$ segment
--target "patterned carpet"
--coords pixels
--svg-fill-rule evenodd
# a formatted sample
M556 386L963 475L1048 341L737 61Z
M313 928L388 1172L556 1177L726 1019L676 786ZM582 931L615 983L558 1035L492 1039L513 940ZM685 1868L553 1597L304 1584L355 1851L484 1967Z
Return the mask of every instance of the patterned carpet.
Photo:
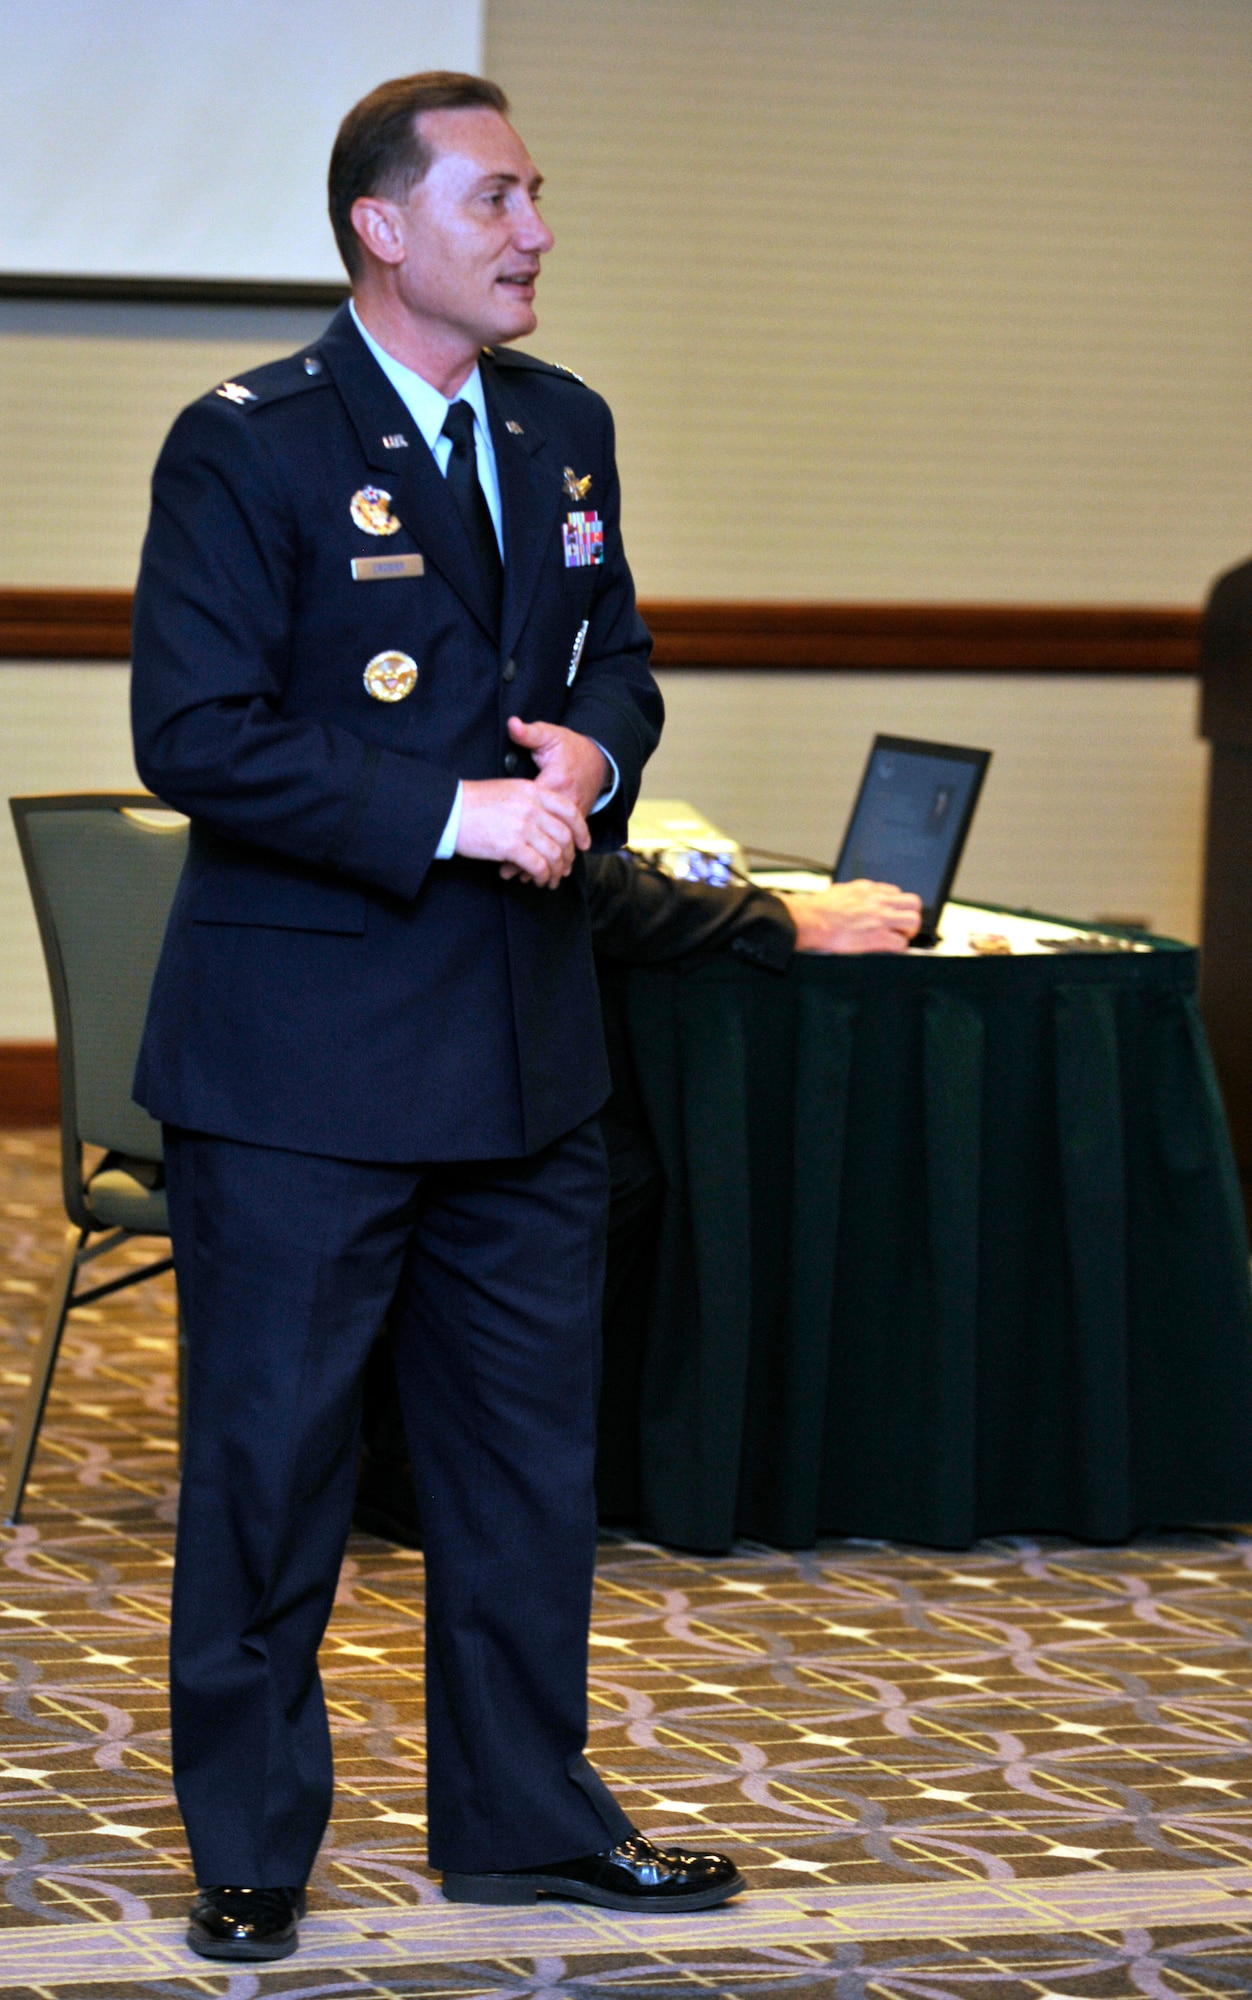
M886 1544L832 1544L799 1556L746 1547L711 1562L616 1538L602 1545L592 1653L593 1757L638 1823L653 1837L728 1846L742 1862L752 1892L730 1908L687 1920L622 1918L566 1904L519 1910L452 1909L422 1866L421 1559L364 1536L352 1540L324 1656L339 1771L338 1804L314 1883L299 1956L272 1971L215 1971L185 1952L179 1921L192 1885L169 1780L163 1672L176 1476L172 1281L160 1278L71 1319L21 1528L1 1538L0 1993L7 2000L392 1996L557 2000L743 1995L827 2000L1043 2000L1252 1993L1252 1536L1195 1533L1105 1550L1004 1540L959 1557ZM15 1408L62 1233L53 1134L0 1134L0 1398Z

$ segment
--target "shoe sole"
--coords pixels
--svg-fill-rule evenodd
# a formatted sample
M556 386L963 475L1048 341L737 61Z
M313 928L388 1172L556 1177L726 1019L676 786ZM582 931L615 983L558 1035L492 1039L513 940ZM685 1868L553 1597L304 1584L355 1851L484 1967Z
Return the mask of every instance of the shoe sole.
M580 1901L602 1907L630 1912L655 1913L694 1911L715 1907L747 1887L738 1873L726 1884L688 1894L626 1894L600 1889L576 1880L546 1875L479 1875L443 1873L442 1893L449 1902L503 1905L529 1904L545 1897Z
M197 1936L189 1929L185 1941L192 1951L207 1959L242 1961L264 1961L281 1959L293 1954L299 1945L297 1936L271 1944L224 1940L220 1942Z

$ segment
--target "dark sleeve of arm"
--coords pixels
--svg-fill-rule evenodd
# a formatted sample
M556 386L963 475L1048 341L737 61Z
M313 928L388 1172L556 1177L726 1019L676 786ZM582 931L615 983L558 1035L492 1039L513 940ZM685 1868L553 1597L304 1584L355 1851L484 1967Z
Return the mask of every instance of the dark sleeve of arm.
M252 414L198 404L183 414L172 431L154 474L152 509L136 595L132 683L132 715L137 768L145 783L168 804L228 835L411 898L420 888L455 798L457 778L439 767L369 744L345 728L292 711L285 699L293 671L295 582L300 552L298 523L280 473Z
M616 762L620 782L614 797L589 823L596 851L617 850L625 840L629 817L638 795L643 769L658 740L664 716L662 697L649 668L652 640L637 610L633 580L625 558L620 529L620 492L615 463L612 419L606 406L601 406L604 427L603 462L607 467L599 508L604 525L605 556L591 608L589 628L578 673L561 719L564 725L594 739Z
M1202 687L1200 734L1212 740L1242 747L1252 746L1252 562L1246 562L1218 579L1212 590L1204 616L1201 639Z
M795 928L781 901L756 887L722 888L703 884L679 882L625 853L588 856L585 871L595 950L605 958L626 964L649 965L725 950L776 971L786 970L795 948Z

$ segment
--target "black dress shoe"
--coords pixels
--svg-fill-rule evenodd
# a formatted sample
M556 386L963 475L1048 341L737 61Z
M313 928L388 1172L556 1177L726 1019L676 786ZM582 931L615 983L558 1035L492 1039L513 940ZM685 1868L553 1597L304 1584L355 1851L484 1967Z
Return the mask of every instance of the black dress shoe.
M296 1919L306 1913L306 1899L304 1889L217 1886L200 1890L190 1913L186 1942L196 1953L209 1958L239 1960L280 1959L296 1951L298 1941Z
M478 1874L443 1873L442 1892L449 1901L516 1905L544 1896L574 1899L610 1908L628 1910L693 1910L713 1907L746 1887L733 1861L717 1853L691 1853L659 1848L637 1833L612 1848L577 1859L520 1870Z

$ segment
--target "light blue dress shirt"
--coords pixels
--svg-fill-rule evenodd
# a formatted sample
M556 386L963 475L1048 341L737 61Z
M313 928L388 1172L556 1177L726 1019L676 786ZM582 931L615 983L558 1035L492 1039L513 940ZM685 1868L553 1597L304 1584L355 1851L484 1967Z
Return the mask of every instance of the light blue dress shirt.
M358 331L412 417L434 457L440 473L446 477L453 442L442 431L451 402L421 376L382 348L364 325L352 300L349 309ZM498 473L479 368L476 364L454 400L467 402L473 410L476 463L479 482L488 506L503 561L504 553L502 514ZM439 861L454 855L462 810L463 788L459 782L454 803L434 856ZM612 780L591 810L598 811L611 800L621 779L616 763L599 744L609 766Z
M409 411L437 463L440 473L446 477L453 441L441 433L451 402L416 372L384 350L360 321L353 301L350 305L351 315L366 344ZM478 363L454 399L468 403L474 411L476 464L479 481L491 515L502 558L504 553L501 503L495 455Z

